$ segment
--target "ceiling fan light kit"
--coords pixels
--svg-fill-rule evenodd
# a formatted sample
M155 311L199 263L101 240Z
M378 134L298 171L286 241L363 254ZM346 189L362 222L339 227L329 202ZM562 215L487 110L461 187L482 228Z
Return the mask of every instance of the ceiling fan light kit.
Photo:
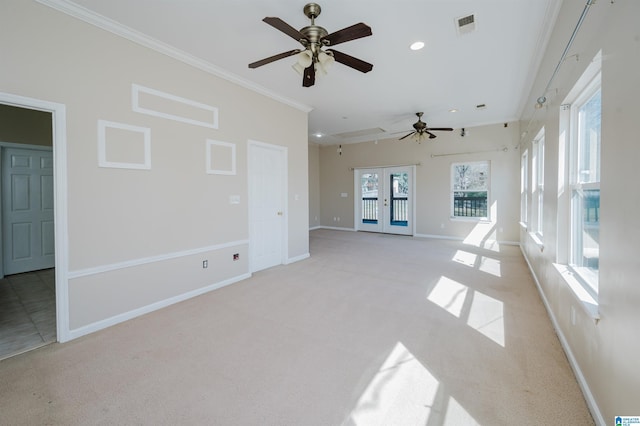
M320 6L315 3L309 3L302 8L304 13L311 21L311 25L305 27L298 31L279 18L275 17L265 17L263 21L296 40L302 45L304 49L296 49L281 53L249 64L249 68L253 69L290 56L297 55L297 61L292 67L297 72L303 76L303 87L309 87L315 85L315 75L326 75L330 67L334 62L338 62L364 73L371 71L374 65L333 49L323 48L372 35L371 28L363 23L359 23L330 34L322 27L315 25L315 20L321 12Z
M423 117L423 112L417 112L416 115L418 117L418 121L412 125L415 130L402 137L398 140L402 140L408 137L411 137L420 143L426 138L433 139L437 137L432 131L453 131L453 128L432 128L428 127L426 123L421 120L422 115Z

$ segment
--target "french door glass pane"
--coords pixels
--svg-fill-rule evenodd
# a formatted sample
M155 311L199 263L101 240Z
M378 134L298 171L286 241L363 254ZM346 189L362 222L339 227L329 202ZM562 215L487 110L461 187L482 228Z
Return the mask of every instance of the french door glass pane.
M362 223L371 223L373 224L378 223L378 189L379 177L377 173L363 173L361 177L362 195Z
M405 171L401 173L391 173L390 178L391 197L390 204L390 224L398 226L408 226L408 220L409 214L408 210L409 176Z

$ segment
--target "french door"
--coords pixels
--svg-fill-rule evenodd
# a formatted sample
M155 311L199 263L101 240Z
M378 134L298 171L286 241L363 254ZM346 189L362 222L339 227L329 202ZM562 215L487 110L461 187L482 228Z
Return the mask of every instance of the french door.
M401 167L394 167L363 169L356 169L355 173L356 213L356 230L407 235L414 235L414 178L415 166L403 166Z

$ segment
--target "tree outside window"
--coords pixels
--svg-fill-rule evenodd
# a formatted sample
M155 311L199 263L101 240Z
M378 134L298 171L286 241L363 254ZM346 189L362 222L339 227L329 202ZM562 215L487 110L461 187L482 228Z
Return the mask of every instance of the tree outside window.
M488 218L488 210L489 164L488 160L483 162L457 163L452 164L452 216L463 218Z

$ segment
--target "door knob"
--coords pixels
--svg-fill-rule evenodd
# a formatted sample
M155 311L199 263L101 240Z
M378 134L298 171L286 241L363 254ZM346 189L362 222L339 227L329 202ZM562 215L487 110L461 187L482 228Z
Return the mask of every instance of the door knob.
M282 216L283 214L283 212L282 211L278 211L277 214L278 216Z

